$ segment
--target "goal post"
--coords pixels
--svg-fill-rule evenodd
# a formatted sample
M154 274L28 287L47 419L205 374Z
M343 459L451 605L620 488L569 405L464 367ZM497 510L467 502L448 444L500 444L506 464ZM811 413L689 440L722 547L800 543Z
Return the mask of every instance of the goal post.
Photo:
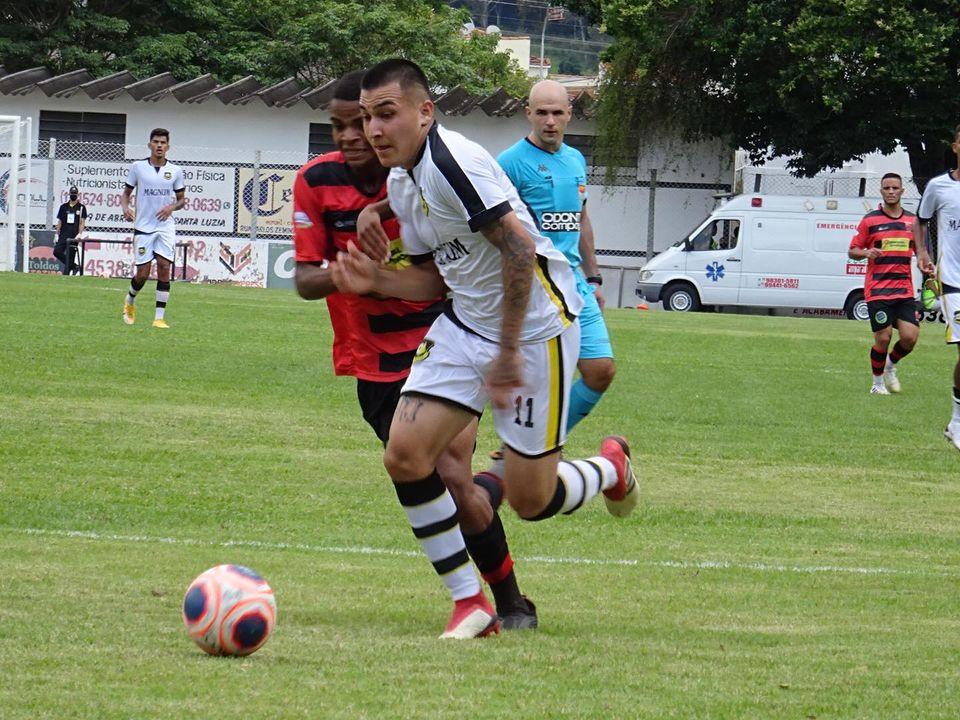
M31 207L32 169L31 154L32 118L12 115L0 115L0 270L16 270L18 228L22 226L22 269L25 273L29 269L30 215ZM23 197L21 202L21 187L23 191Z

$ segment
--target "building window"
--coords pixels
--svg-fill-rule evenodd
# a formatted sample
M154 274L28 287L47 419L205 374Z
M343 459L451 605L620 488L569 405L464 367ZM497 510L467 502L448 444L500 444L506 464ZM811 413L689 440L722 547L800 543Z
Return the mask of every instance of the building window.
M103 143L126 144L126 114L86 112L48 111L41 109L39 120L39 140L47 140L53 138L59 140L92 143Z
M332 134L332 126L328 123L310 123L309 130L308 153L313 156L331 152L337 149L333 141Z

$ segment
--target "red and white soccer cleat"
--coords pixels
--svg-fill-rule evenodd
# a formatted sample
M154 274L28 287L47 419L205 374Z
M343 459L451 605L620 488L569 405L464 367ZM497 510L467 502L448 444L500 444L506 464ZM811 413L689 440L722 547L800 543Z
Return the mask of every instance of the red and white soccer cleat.
M499 633L502 622L481 590L477 595L456 601L452 616L440 638L445 639L465 639L485 637L491 634Z
M618 481L616 485L603 491L605 503L609 512L616 517L626 517L635 509L639 499L639 488L632 467L629 446L625 438L618 436L608 436L601 442L600 455L611 462L617 471Z

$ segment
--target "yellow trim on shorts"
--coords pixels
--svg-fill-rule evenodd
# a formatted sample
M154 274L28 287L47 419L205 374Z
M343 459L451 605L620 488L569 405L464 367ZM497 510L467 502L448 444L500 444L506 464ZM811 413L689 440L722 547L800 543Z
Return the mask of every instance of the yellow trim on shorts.
M560 336L547 341L549 373L548 378L550 394L549 398L546 433L544 444L544 448L557 447L562 405L561 390L562 381L560 364L562 348L560 344Z

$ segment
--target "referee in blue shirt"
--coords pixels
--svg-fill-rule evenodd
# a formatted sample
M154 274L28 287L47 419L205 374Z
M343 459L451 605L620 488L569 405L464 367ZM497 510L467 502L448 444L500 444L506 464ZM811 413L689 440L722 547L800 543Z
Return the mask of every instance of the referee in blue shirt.
M567 425L568 432L593 409L613 380L615 368L611 343L602 313L604 298L601 290L602 282L596 261L593 232L587 212L586 162L581 152L563 143L565 130L572 116L571 105L565 88L555 81L546 80L536 83L531 90L526 111L532 129L528 135L500 154L497 160L516 187L541 230L565 256L574 270L578 289L585 303L579 318L581 326L581 342L578 365L581 376L572 387Z

